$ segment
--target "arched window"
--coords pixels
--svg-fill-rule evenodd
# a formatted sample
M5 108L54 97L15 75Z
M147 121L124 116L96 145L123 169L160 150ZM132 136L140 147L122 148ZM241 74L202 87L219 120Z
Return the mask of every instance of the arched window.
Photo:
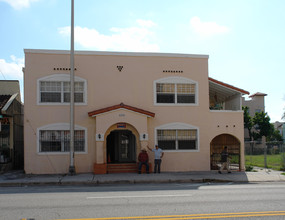
M66 74L56 74L38 79L38 84L37 89L38 87L38 104L68 104L70 101L70 75ZM87 89L87 85L86 80L83 79L79 77L75 77L74 88L74 102L77 104L87 104L87 97L86 93Z
M70 150L70 125L67 123L57 123L55 124L51 124L41 127L37 129L38 143L38 152L41 153L68 153ZM79 152L86 153L87 151L87 129L83 127L76 125L75 124L74 139L74 150L75 152Z
M156 142L161 149L171 151L198 151L199 149L199 131L198 127L183 123L171 123L169 124L162 125L160 126L155 128L155 132Z
M181 77L166 77L168 78L164 78L154 81L154 86L155 96L154 94L155 105L197 105L198 103L198 97L197 93L198 89L198 84L197 82L187 78Z

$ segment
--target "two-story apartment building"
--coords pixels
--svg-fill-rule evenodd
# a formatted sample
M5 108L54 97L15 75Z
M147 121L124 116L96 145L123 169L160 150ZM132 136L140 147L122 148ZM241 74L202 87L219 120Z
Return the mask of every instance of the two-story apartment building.
M110 164L136 164L138 155L141 149L147 146L153 147L157 143L164 151L162 166L162 171L205 171L217 168L220 153L224 145L229 146L230 152L234 156L232 167L238 170L244 170L244 142L242 96L249 92L208 77L208 55L153 53L140 53L75 51L75 167L77 173L89 172L102 173L108 173ZM43 174L52 173L67 173L69 168L69 145L70 55L69 51L53 50L41 50L25 49L24 85L25 91L25 173ZM154 155L150 152L151 163Z

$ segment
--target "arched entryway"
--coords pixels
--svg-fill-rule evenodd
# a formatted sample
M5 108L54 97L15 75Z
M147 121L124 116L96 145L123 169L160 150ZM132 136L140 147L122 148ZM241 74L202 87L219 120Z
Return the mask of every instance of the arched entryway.
M110 132L110 133L107 137L107 149L106 153L107 157L107 162L108 164L113 163L135 163L136 161L136 138L132 131L128 130L114 130Z
M228 146L228 150L229 154L232 158L230 161L230 169L233 170L241 170L240 155L241 149L240 141L235 137L233 135L227 134L222 134L217 136L212 140L210 145L211 151L210 150L211 156L211 170L218 170L220 166L220 160L221 160L220 156L224 146Z

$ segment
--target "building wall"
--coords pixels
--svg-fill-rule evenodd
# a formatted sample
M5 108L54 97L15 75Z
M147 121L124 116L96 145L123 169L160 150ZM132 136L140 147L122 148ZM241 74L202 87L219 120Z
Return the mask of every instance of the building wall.
M87 81L87 104L75 105L75 124L87 129L88 136L87 141L87 153L75 153L75 164L77 172L92 172L93 163L106 163L106 136L115 122L128 122L132 128L137 129L137 136L146 131L148 135L148 141L139 141L139 145L153 147L156 142L155 132L158 127L169 124L178 124L197 127L199 131L199 147L197 151L165 151L162 167L162 171L193 171L210 170L210 142L216 136L223 133L229 133L243 141L243 129L242 112L210 112L209 105L208 60L208 56L155 54L115 53L77 52L75 56L75 75ZM69 166L69 153L39 153L37 149L38 143L37 130L41 127L51 124L60 123L69 123L69 105L42 105L37 103L37 82L40 78L56 74L69 74L68 70L58 70L57 68L69 67L69 54L65 51L50 51L26 50L24 79L25 97L25 173L67 173ZM198 82L198 105L158 105L154 103L155 95L154 81L171 76L174 81L178 76ZM118 112L104 115L93 118L88 116L88 112L115 105L122 103L156 113L154 118L124 111L128 119L116 118ZM96 134L102 132L105 136L103 141L96 141ZM121 72L116 66L122 66ZM155 156L150 152L151 159Z

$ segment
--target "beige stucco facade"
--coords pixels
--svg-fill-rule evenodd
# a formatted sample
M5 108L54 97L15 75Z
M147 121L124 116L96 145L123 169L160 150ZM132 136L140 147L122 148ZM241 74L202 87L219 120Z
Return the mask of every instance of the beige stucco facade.
M158 143L157 131L162 129L179 130L196 130L195 149L186 149L164 150L164 156L162 164L162 172L175 171L206 171L211 169L211 141L219 135L228 134L234 137L240 144L240 171L244 168L243 150L244 148L243 113L241 109L242 92L215 82L216 86L209 87L208 68L208 55L202 55L145 53L87 52L77 51L75 55L75 81L83 81L83 102L75 104L75 128L84 131L85 145L83 152L75 152L75 167L77 173L93 172L94 164L108 164L109 160L107 146L115 137L111 141L110 132L122 130L130 132L134 137L133 146L134 160L142 148L148 145L152 147ZM70 156L68 152L63 151L55 152L41 150L41 131L48 130L53 131L69 129L69 104L63 102L59 103L45 102L41 101L41 82L62 82L68 81L70 56L68 51L31 50L25 50L24 91L25 99L25 118L24 122L25 148L25 172L35 174L64 173L68 172ZM158 103L156 87L157 83L173 83L179 84L188 83L195 84L195 103ZM216 90L217 86L235 93L234 99L230 100L224 99L224 105L234 103L239 109L215 110L210 110L210 90ZM154 157L153 152L148 152L152 162Z

